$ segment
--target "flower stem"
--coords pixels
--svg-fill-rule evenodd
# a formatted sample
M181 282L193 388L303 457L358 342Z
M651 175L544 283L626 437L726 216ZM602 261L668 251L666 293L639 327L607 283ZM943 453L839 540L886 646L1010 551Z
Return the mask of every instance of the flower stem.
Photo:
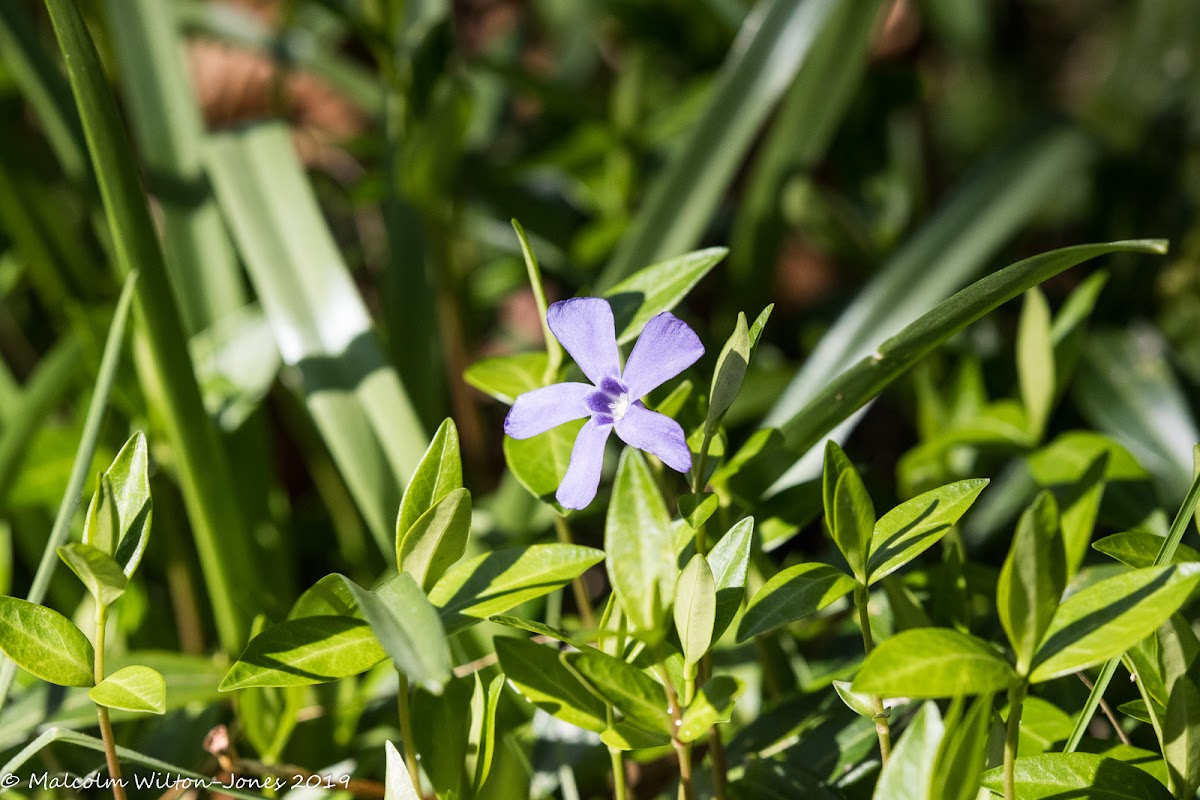
M422 796L418 763L417 763L410 707L410 690L408 678L403 672L398 672L399 677L398 700L398 711L405 762L414 788L418 796Z
M104 705L96 704L101 734L104 747L107 766L112 783L112 788L114 800L125 800L125 792L120 765L117 757L115 741L108 710ZM94 680L97 685L105 678L104 657L108 609L107 605L96 603L96 633L94 653Z
M886 764L891 754L890 727L881 697L877 695L871 695L870 700L880 751L882 763ZM858 612L864 647L865 654L870 655L874 648L874 642L870 627L869 606L869 589L861 584L855 589L854 598Z
M589 630L595 630L595 614L581 576L572 579L572 589L580 618L585 628ZM555 514L555 527L559 541L565 544L573 544L573 538L565 517Z
M1024 697L1027 691L1028 685L1024 679L1010 687L1008 694L1009 712L1007 723L1004 753L1003 776L1004 796L1005 800L1016 800L1015 785L1015 763L1019 741L1020 721Z

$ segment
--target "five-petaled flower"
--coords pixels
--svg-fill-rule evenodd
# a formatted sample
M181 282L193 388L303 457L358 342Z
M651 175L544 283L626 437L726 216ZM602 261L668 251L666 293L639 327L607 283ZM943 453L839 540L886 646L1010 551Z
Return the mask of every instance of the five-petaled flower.
M555 496L564 508L583 509L594 499L599 484L605 444L613 429L623 442L653 454L673 470L684 473L691 468L692 459L682 427L669 417L646 408L641 398L694 363L705 351L693 329L667 311L659 314L647 322L622 371L616 339L613 312L607 300L586 296L554 303L546 312L549 328L592 383L564 382L533 390L517 397L505 420L505 433L518 440L532 437L570 421L590 417L576 437L565 476Z

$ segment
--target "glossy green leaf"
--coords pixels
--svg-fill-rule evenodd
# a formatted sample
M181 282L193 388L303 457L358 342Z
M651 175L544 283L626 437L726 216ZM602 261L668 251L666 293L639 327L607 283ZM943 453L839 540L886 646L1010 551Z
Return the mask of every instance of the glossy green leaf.
M544 380L548 365L547 355L543 352L530 352L489 358L474 362L463 372L463 379L470 385L501 402L511 405L519 395L545 385Z
M105 474L98 477L97 486L86 514L83 535L83 543L110 557L115 553L120 530L120 525L112 483Z
M474 677L454 677L437 695L422 689L413 690L411 701L411 714L414 721L412 742L422 771L428 778L436 796L445 798L462 797L468 792L473 775L469 762L470 756L471 700L473 695Z
M1020 724L1020 736L1018 746L1018 756L1036 755L1055 748L1069 736L1074 723L1070 715L1052 703L1038 696L1027 696L1023 702Z
M413 576L419 586L427 591L460 559L466 550L471 524L471 494L467 489L457 488L448 493L418 518L397 543L397 564L402 572Z
M942 538L972 505L989 482L987 479L972 479L951 484L932 490L900 504L882 516L875 525L871 537L867 571L869 582L873 583L893 572L911 561Z
M855 713L867 719L873 719L876 715L872 705L873 700L871 695L863 693L853 692L851 682L835 680L832 684L837 694L844 704Z
M832 519L827 519L832 537L851 568L856 579L865 583L869 549L876 518L872 501L856 470L851 468L843 471L836 484Z
M429 593L429 600L437 608L449 635L491 616L503 613L523 603L561 588L604 559L604 553L596 549L566 544L547 544L497 550L458 564L451 568Z
M881 771L876 786L874 797L880 800L922 800L935 796L930 793L935 776L934 772L939 746L945 733L944 724L936 704L928 700L922 705L897 743L893 752Z
M414 782L400 753L391 741L386 741L385 745L386 757L386 776L384 800L421 800L421 797L414 786Z
M713 643L717 598L715 580L707 558L695 553L679 576L674 599L674 619L686 665L696 665Z
M85 635L64 616L48 608L13 597L0 596L0 648L15 664L43 680L62 686L91 687L94 681L93 665L94 653L92 645Z
M997 608L1001 623L1015 654L1018 673L1027 674L1035 653L1058 608L1068 581L1066 558L1060 531L1057 503L1049 492L1043 491L1021 516L1008 554L1001 570L997 591Z
M484 785L491 770L497 744L497 711L505 682L505 675L498 674L485 686L478 673L475 673L476 690L472 697L471 714L471 732L468 743L474 755L474 763L472 787L477 794Z
M740 624L737 637L739 641L771 631L781 626L810 615L834 602L853 590L857 583L853 578L835 567L820 563L804 563L783 570L766 583L750 602Z
M1177 798L1189 798L1194 796L1200 784L1200 689L1188 675L1180 675L1171 689L1162 723L1162 746L1173 792Z
M1037 652L1030 677L1035 683L1078 671L1115 657L1149 635L1183 604L1200 580L1200 565L1183 564L1134 570L1091 585L1066 599L1059 608Z
M843 473L854 468L852 463L840 446L831 439L826 442L823 455L823 467L821 479L822 499L822 507L827 520L832 520L835 513L835 490Z
M1116 252L1165 253L1167 244L1160 240L1137 240L1069 247L1031 257L985 277L952 296L878 346L874 352L831 379L824 379L801 407L785 404L791 415L774 431L767 430L751 438L714 478L741 499L755 500L825 435L953 335L1027 289L1083 261ZM845 358L839 358L834 365L845 364Z
M764 308L749 329L750 349L750 360L753 360L761 336L771 315L774 308L774 302Z
M659 313L673 309L709 271L725 258L728 249L719 247L695 251L644 267L605 291L602 296L609 301L613 311L618 344L625 344L638 336L647 322Z
M439 427L404 491L396 524L396 538L398 550L410 528L425 514L452 491L463 487L459 438L456 426L452 418L446 418Z
M1155 719L1144 700L1136 700L1123 703L1116 709L1121 713L1148 724L1155 725Z
M744 313L739 312L734 332L726 342L718 356L710 389L708 413L705 422L705 429L710 432L715 431L740 391L751 357L752 343L747 320Z
M302 593L292 606L288 619L317 616L361 616L356 599L343 576L335 573L325 576Z
M1036 440L1041 438L1053 404L1056 384L1054 354L1051 333L1051 319L1049 307L1043 293L1036 287L1026 292L1017 333L1017 352L1016 356L1020 395L1030 427L1030 436Z
M1053 753L1016 759L1014 766L1014 777L1018 796L1024 800L1055 800L1059 798L1086 797L1090 800L1168 800L1172 795L1162 784L1142 770L1121 761L1095 754L1079 753ZM1003 780L1002 767L997 767L984 773L983 786L998 794L1002 793Z
M105 473L111 485L118 523L118 537L114 557L127 577L131 577L138 567L147 547L152 520L153 503L150 492L148 472L149 466L148 448L144 434L138 430L125 444Z
M673 597L677 571L670 518L657 484L640 453L632 448L626 448L621 456L605 527L606 566L611 584L632 629L640 636L655 640L663 636L662 623L665 608Z
M626 720L650 731L670 735L673 730L665 691L662 685L631 664L592 648L584 648L577 652L565 652L559 657L602 701L610 703Z
M853 683L853 691L893 697L934 698L1005 691L1016 678L1013 668L984 640L954 630L938 628L921 628L902 632L883 641L868 656Z
M123 594L128 583L128 579L117 562L112 558L94 547L78 542L72 542L58 548L58 555L79 578L99 604L103 606L109 605Z
M555 493L566 474L576 437L586 420L581 420L561 425L536 436L522 440L504 437L503 448L506 463L514 476L532 495L551 505L561 513L565 513L555 499Z
M291 686L321 683L360 674L388 657L366 622L342 616L314 616L289 620L269 628L249 642L237 661L224 676L218 688L224 691L256 686Z
M683 712L675 737L683 742L693 742L705 735L714 725L729 722L736 702L745 690L744 684L736 678L725 675L711 677L699 690L696 696Z
M95 703L110 708L130 711L163 714L166 708L166 683L162 675L153 669L145 666L129 666L112 673L89 690L88 695Z
M607 729L607 713L605 703L580 681L578 677L560 661L557 649L514 638L503 637L495 639L495 649L502 669L511 686L527 700L553 716L576 726L599 733Z
M719 507L719 498L714 492L703 492L696 494L691 493L680 496L678 503L679 513L692 529L696 529L702 526L713 514Z
M438 613L410 574L403 573L394 576L374 590L368 591L343 576L345 584L355 598L379 644L392 660L398 670L414 682L436 694L451 677L451 655Z
M1153 566L1158 555L1166 541L1164 537L1144 531L1127 531L1107 536L1091 544L1094 549L1122 563L1135 568L1141 568ZM1181 543L1177 547L1171 563L1200 562L1200 552L1189 546Z
M948 715L946 719L946 735L942 738L933 771L929 797L941 800L975 800L979 791L980 779L987 762L989 737L993 720L993 697L985 693L974 700L959 720Z
M713 635L714 643L720 639L734 619L744 598L755 522L753 517L746 517L736 523L715 545L707 557L714 576L716 591L716 610Z

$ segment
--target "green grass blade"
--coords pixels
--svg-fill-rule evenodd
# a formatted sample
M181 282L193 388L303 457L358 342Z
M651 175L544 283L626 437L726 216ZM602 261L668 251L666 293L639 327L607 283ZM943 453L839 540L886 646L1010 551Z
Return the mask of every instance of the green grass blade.
M209 167L217 195L276 337L285 363L300 370L306 403L385 555L391 551L392 518L399 503L398 490L408 481L424 453L428 440L396 373L386 361L358 292L321 216L310 187L283 127L267 125L214 137Z
M834 9L821 36L817 39L781 103L780 111L755 162L739 207L731 236L730 259L726 274L743 295L759 302L769 288L784 227L780 212L780 194L786 182L813 169L822 158L860 84L867 65L867 55L880 4L872 0L868 2L844 2ZM741 306L756 304L746 300Z
M713 480L725 483L733 494L748 500L758 497L794 465L794 461L823 439L827 434L925 356L962 329L1020 293L1081 262L1114 252L1164 254L1167 244L1160 240L1138 240L1114 243L1081 245L1047 252L1022 261L979 280L936 306L816 392L811 400L776 430L762 430L720 470Z
M116 374L138 273L134 272L127 277L109 329L93 393L84 423L82 437L74 459L69 479L52 528L26 599L38 604L44 599L52 575L59 562L56 554L57 548L65 543L88 475ZM0 665L0 710L4 708L16 667L11 660L2 657ZM72 373L80 357L77 352L70 363ZM26 420L31 435L37 426ZM6 429L6 435L14 429L15 425Z
M151 0L108 0L105 5L111 38L130 106L130 122L146 171L148 184L162 211L163 237L171 283L187 335L194 335L245 303L240 271L205 176L203 161L203 124L185 64L175 17L176 4Z
M137 342L138 365L143 387L160 417L178 463L178 473L222 647L231 651L241 646L250 620L263 597L253 589L261 582L254 576L250 539L215 426L205 413L155 230L130 146L94 45L76 5L68 0L46 0L79 112L108 221L117 268L122 275L139 269L140 277L134 303L135 318L142 333Z
M648 191L646 200L613 257L598 279L598 289L607 289L639 268L695 248L760 128L826 30L838 0L766 0L749 14L718 76L707 105L682 148Z

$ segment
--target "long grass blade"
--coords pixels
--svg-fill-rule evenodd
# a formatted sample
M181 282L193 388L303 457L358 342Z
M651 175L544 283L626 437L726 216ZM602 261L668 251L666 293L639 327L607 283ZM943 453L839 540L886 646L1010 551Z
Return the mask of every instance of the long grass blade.
M598 289L607 289L639 268L694 249L762 125L824 32L839 0L765 0L749 14L719 74L704 111L680 150L652 185L634 223L598 279ZM844 3L866 0L840 0Z
M247 527L213 423L206 415L186 347L186 340L170 286L162 253L130 146L94 45L77 7L71 0L46 0L79 112L108 221L117 268L124 275L138 268L141 273L133 305L141 333L136 342L137 363L143 386L164 427L178 462L178 473L222 647L231 651L242 646L250 618L265 598L253 589L258 585Z

